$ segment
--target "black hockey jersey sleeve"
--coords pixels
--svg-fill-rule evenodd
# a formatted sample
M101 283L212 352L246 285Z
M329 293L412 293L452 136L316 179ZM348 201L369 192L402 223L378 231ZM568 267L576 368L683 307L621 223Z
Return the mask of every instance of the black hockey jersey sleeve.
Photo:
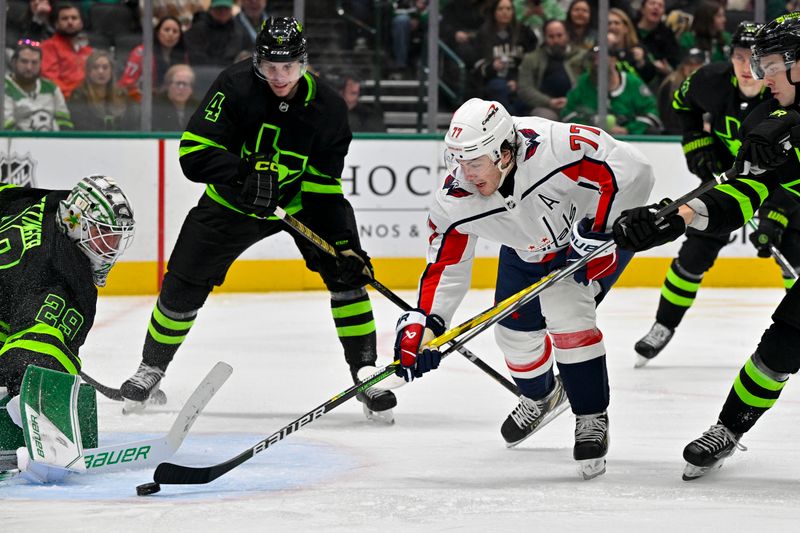
M684 134L703 131L703 114L712 110L710 99L715 97L712 87L712 72L708 69L709 65L697 70L688 77L674 93L672 107L680 119Z

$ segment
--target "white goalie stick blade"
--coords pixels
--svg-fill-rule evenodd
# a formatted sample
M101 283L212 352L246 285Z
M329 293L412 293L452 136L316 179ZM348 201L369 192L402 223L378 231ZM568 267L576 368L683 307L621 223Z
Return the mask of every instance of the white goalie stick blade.
M161 437L83 450L87 473L103 473L129 469L152 468L173 456L180 447L195 421L207 404L232 373L232 366L219 361L198 386L186 402L174 422L169 432ZM14 477L20 473L17 469L0 470L0 481Z

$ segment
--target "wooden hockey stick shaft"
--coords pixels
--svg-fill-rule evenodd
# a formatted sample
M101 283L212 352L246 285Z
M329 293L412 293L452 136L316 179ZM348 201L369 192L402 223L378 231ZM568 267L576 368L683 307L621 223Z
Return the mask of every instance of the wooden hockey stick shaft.
M302 236L330 255L337 256L338 254L331 244L326 241L301 222L278 207L275 212L276 216ZM458 350L462 355L505 388L517 396L521 394L517 386L468 349L462 345ZM390 289L371 276L368 284L404 311L412 310L411 306Z

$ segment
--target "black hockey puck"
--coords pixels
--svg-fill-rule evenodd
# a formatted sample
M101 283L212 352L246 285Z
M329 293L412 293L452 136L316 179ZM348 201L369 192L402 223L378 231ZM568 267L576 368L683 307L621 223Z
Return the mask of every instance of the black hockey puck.
M142 496L154 494L160 492L161 488L160 484L153 482L147 483L137 486L136 489L137 495Z

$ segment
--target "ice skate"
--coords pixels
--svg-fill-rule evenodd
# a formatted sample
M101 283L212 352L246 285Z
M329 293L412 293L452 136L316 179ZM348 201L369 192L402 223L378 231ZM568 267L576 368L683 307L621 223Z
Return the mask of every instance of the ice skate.
M718 423L710 427L702 436L688 444L684 449L683 456L687 462L682 477L684 481L689 481L703 476L713 470L721 468L726 458L730 456L738 449L745 451L747 448L739 443L742 434L735 434L722 424Z
M123 383L119 390L124 399L123 414L128 414L141 412L149 402L158 405L162 405L166 403L166 395L159 389L161 381L165 374L164 370L157 367L150 366L142 362L134 375Z
M670 341L674 333L674 329L671 329L658 322L655 322L648 333L635 344L634 348L638 355L634 367L639 368L644 366L651 360L657 356Z
M565 411L569 405L561 380L561 376L556 376L554 389L545 397L539 400L533 400L521 394L520 403L508 416L501 427L501 434L509 448L513 447L525 440Z
M392 391L381 388L379 383L357 394L356 399L362 403L363 410L365 415L368 420L389 425L394 424L393 409L397 404L396 397ZM358 370L354 378L355 383L362 381L377 372L377 368L373 366L364 366Z
M600 413L585 415L576 415L575 443L573 451L573 457L578 463L578 470L584 480L589 480L606 473L606 462L605 457L609 447L608 420L607 411Z

